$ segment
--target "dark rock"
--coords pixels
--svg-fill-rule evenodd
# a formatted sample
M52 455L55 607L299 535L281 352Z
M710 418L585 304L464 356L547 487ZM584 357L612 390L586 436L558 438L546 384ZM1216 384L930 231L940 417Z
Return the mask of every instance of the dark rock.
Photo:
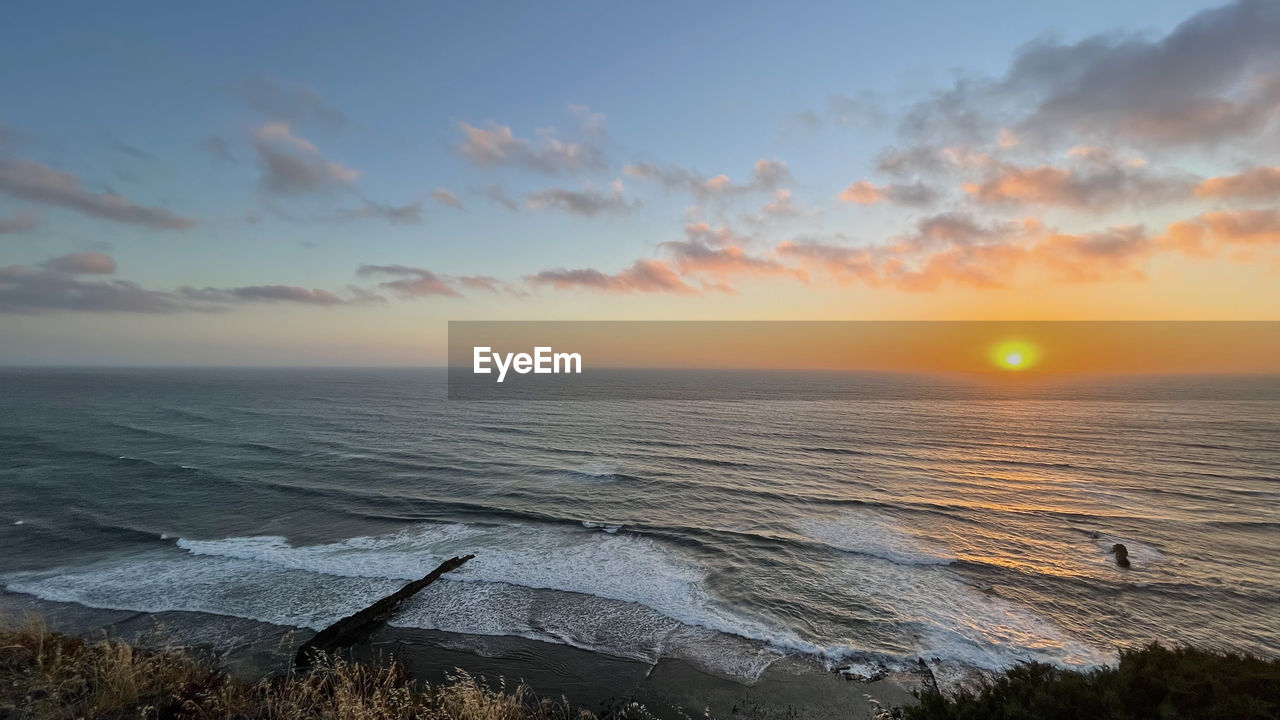
M1113 545L1110 553L1115 555L1115 561L1118 566L1125 568L1129 568L1130 566L1127 549L1125 545L1118 543Z

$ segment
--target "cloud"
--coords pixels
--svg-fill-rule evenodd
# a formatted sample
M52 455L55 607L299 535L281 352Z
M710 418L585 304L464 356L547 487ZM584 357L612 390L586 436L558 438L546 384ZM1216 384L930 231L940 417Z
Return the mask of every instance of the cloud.
M350 185L360 176L358 171L327 160L314 145L307 140L294 134L289 123L274 122L263 125L253 135L253 147L262 170L261 185L264 192L282 195L295 195L330 191Z
M728 292L735 292L730 281L739 276L758 276L762 277L788 275L804 276L774 259L750 255L737 245L712 246L696 240L662 243L658 248L672 256L675 267L681 276L702 278L704 285Z
M1195 196L1207 198L1232 198L1266 200L1280 200L1280 167L1268 166L1260 166L1235 175L1223 176L1206 179L1195 188Z
M438 188L431 193L431 197L441 204L461 210L464 209L462 204L457 196L449 190L444 188Z
M221 303L241 301L274 303L279 302L286 302L320 306L329 306L368 302L372 296L364 295L355 300L345 299L329 291L321 289L309 289L295 286L281 285L264 285L230 288L196 288L185 286L178 290L181 295L192 300L206 302Z
M113 149L122 154L130 157L136 160L150 160L152 155L134 145L117 140L112 143Z
M0 313L17 314L33 314L62 311L102 313L122 312L137 313L170 313L193 308L171 294L144 289L135 283L121 280L83 280L73 274L50 270L35 269L22 266L0 267Z
M969 246L1006 239L1023 230L1035 231L1039 229L1039 222L1032 220L1021 223L1001 222L983 225L968 213L961 211L952 211L924 217L917 220L914 232L900 237L898 248L910 250L958 246Z
M471 289L480 289L495 293L499 292L500 281L496 278L485 276L461 276L456 279L462 286Z
M878 259L873 251L867 248L851 245L839 238L840 242L831 242L810 236L780 243L775 251L779 256L797 261L805 266L833 277L838 282L845 283L860 281L873 286L879 284Z
M772 199L761 208L761 212L768 216L777 217L793 217L801 215L803 212L800 207L796 205L792 199L792 192L788 189L778 189L774 194Z
M478 189L473 189L474 192L499 205L511 212L518 212L520 208L519 204L507 193L505 189L498 185L492 185Z
M865 179L852 184L841 193L839 197L842 202L867 205L885 202L911 206L925 206L937 201L938 194L934 189L922 183L875 185Z
M283 285L266 285L225 288L183 286L174 291L149 290L132 281L84 279L84 275L107 275L116 273L115 259L102 253L88 252L57 257L47 261L37 268L22 266L0 267L0 313L17 314L36 314L49 312L136 313L216 312L236 303L283 302L317 306L364 304L385 302L384 298L356 287L348 287L349 297L343 297L326 290Z
M69 274L115 274L117 267L113 258L103 253L97 252L83 252L57 257L44 262L42 266L48 270L55 272Z
M422 224L422 199L402 206L394 206L370 201L366 201L362 207L355 209L346 209L338 210L340 214L349 217L382 219L393 224Z
M586 217L592 217L600 213L619 213L631 210L634 206L624 198L621 181L615 181L607 193L591 187L579 192L560 188L551 188L530 194L526 199L526 206L532 209L555 209Z
M1194 179L1184 175L1159 174L1140 164L1118 162L1108 154L1092 147L1074 150L1075 157L1084 159L1083 165L1064 167L1049 165L1023 167L1010 164L997 164L983 181L966 184L964 188L978 202L989 205L1030 205L1101 209L1124 205L1150 205L1187 198L1196 184Z
M404 298L418 298L430 296L461 297L463 296L443 278L430 270L410 266L398 265L363 265L356 271L363 277L383 275L397 276L398 279L379 283L379 287L386 289Z
M12 234L25 232L33 229L40 225L40 220L34 216L20 211L16 211L8 218L0 218L0 234Z
M1085 235L1052 234L1032 247L1028 259L1048 269L1057 280L1075 283L1101 282L1118 279L1137 280L1145 279L1145 273L1141 266L1153 253L1155 246L1140 226L1125 226Z
M281 121L293 125L315 125L333 127L340 127L348 124L348 119L343 112L325 101L314 89L306 85L269 77L256 77L243 81L235 89L236 94L250 107L272 121Z
M210 135L199 141L198 145L205 150L214 158L218 160L231 163L235 163L236 159L230 151L229 145L222 137L215 135Z
M63 207L88 215L128 224L161 229L185 229L194 226L196 221L178 216L165 209L137 205L126 197L112 192L94 193L85 189L77 177L33 161L0 158L0 192L16 198Z
M1009 127L1019 136L1050 142L1064 136L1093 136L1155 146L1212 146L1227 140L1256 138L1274 124L1280 104L1280 7L1273 0L1242 0L1196 14L1159 39L1123 34L1097 35L1069 44L1047 38L1022 47L1005 75L997 79L968 78L916 106L903 122L903 130L912 136L950 136L967 140L991 136L998 127Z
M556 139L550 131L544 132L537 142L514 136L511 127L492 123L485 129L460 121L458 125L466 138L458 147L458 151L476 165L484 167L505 166L521 167L545 174L575 173L604 167L603 152L589 143L567 142Z
M694 171L677 166L660 166L649 163L630 164L623 167L624 173L637 179L655 181L669 189L690 191L700 201L731 197L759 191L772 191L791 179L789 168L783 161L771 159L760 159L756 163L747 182L735 183L727 175L721 174L708 178Z
M687 284L672 268L662 261L650 259L641 259L616 274L606 274L594 269L560 269L547 270L525 277L526 281L535 286L550 286L557 289L586 289L612 293L650 293L697 294L698 290Z
M1268 209L1263 210L1225 211L1204 213L1193 219L1180 221L1170 224L1158 241L1162 247L1178 250L1192 256L1208 257L1225 247L1259 247L1280 246L1280 211Z
M576 104L569 104L569 110L577 122L579 131L585 135L601 137L607 134L607 119L606 114L594 111L588 106Z

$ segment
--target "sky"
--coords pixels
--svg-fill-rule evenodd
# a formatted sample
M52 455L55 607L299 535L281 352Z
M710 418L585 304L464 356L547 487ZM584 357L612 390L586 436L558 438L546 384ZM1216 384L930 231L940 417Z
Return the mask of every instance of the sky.
M1280 1L1252 0L1223 5L1183 0L1058 3L420 3L9 3L0 42L0 365L423 365L443 361L448 320L1278 320L1280 308Z

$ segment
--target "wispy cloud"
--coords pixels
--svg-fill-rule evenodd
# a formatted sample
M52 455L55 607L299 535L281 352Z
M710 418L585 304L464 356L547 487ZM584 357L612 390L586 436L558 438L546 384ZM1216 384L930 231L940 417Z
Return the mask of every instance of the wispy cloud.
M616 180L607 192L590 186L580 191L570 190L562 188L550 188L535 192L526 197L525 204L529 209L554 209L586 217L591 217L603 213L620 213L632 210L635 206L624 197L622 183Z
M921 207L930 205L938 199L938 192L931 187L922 183L892 183L878 186L867 180L859 180L848 187L838 196L842 202L866 205L887 202L904 205Z
M113 192L94 193L84 188L79 178L69 173L59 171L34 161L0 158L0 192L20 199L67 208L84 214L123 223L160 229L186 229L196 224L194 220L181 217L165 209L136 204L128 198Z
M237 85L233 90L247 105L270 121L277 121L297 125L310 125L340 127L348 124L349 120L341 110L328 103L320 94L308 85L270 77L260 76L247 79Z
M405 298L418 298L430 296L462 297L461 293L442 277L428 269L401 265L364 265L357 270L358 274L365 277L382 276L396 276L398 279L381 282L378 286Z
M532 286L548 286L558 289L584 289L623 294L636 293L670 293L686 295L698 294L698 290L688 284L667 264L659 260L639 259L629 267L616 273L608 274L592 268L572 269L561 268L543 271L525 278Z
M393 224L421 224L423 220L422 213L423 200L419 200L399 206L367 201L360 208L339 210L339 214L347 217L360 218L372 218L381 219Z
M625 164L623 171L626 175L643 180L655 181L668 189L689 191L700 201L732 197L754 192L772 191L791 179L791 172L784 161L773 159L759 159L752 170L749 179L744 182L735 182L724 174L707 177L695 171L678 166L661 166L650 163Z
M33 229L39 226L40 220L33 215L19 211L15 211L9 218L0 218L0 234L13 234L25 232Z
M329 191L350 185L360 176L360 172L337 163L327 160L311 142L295 134L288 123L274 122L263 125L253 134L253 147L262 170L261 187L264 192L282 195L295 195Z
M70 274L115 274L117 267L114 259L108 255L98 252L82 252L53 258L41 264L44 268L56 272Z
M1198 197L1261 200L1271 200L1280 199L1280 167L1268 166L1259 166L1235 175L1214 177L1206 179L1195 188L1195 193Z
M439 204L461 210L465 209L456 194L445 188L438 188L431 193L431 197L435 199Z
M556 138L553 131L543 131L536 140L517 137L509 126L491 123L485 128L477 127L465 122L459 122L458 126L466 138L458 147L458 151L473 163L481 167L514 166L550 175L573 173L602 168L604 164L603 152L592 143L564 141Z

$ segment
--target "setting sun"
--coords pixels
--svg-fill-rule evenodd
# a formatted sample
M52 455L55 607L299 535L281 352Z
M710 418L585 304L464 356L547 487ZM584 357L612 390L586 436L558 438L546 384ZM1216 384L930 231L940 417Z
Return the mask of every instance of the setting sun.
M1026 370L1034 364L1038 356L1038 351L1034 346L1026 342L1017 340L1001 342L991 352L992 359L997 366L1006 370Z

